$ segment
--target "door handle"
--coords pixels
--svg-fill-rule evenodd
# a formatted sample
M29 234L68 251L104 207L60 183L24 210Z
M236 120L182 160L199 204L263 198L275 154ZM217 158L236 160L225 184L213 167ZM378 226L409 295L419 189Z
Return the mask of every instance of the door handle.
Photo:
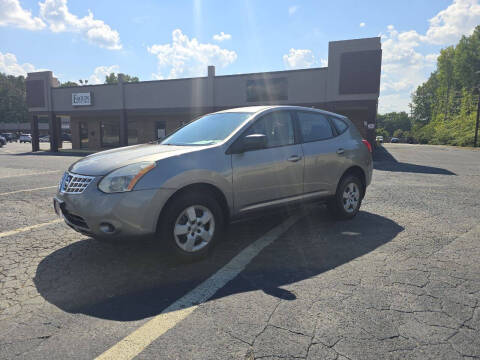
M338 148L340 149L337 149L336 153L340 155L343 155L345 151L343 148Z
M293 155L287 159L288 161L292 162L296 162L302 159L301 158L301 157L297 155Z

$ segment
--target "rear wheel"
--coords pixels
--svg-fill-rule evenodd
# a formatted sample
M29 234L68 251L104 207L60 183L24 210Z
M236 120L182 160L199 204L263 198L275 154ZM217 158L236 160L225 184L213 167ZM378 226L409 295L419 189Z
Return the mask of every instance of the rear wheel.
M224 216L221 207L215 199L213 195L196 193L185 193L172 201L162 213L162 217L159 223L159 233L162 239L175 254L181 259L187 261L192 261L200 259L207 255L221 236L224 225Z
M361 180L356 175L348 175L341 179L335 195L328 203L328 207L335 217L342 219L351 219L357 214L360 208L363 196L362 190L363 188Z

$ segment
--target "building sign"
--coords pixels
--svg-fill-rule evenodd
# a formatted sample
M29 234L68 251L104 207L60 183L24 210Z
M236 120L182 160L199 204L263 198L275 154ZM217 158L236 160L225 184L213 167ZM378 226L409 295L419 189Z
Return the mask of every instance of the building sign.
M72 93L72 105L75 106L88 106L92 105L91 100L91 93L89 92L85 93Z
M369 123L368 125L368 129L374 129L375 128L375 124L373 123Z

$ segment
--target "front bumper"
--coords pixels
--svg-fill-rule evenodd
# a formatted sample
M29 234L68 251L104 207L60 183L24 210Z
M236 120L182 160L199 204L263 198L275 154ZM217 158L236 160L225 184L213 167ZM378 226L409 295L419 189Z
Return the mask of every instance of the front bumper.
M98 237L127 236L134 236L147 235L155 233L158 219L162 208L175 189L160 189L138 190L122 193L105 194L97 189L97 178L80 194L74 194L57 192L54 201L57 205L55 210L65 221L73 229L85 235ZM105 224L110 225L113 231L105 232Z

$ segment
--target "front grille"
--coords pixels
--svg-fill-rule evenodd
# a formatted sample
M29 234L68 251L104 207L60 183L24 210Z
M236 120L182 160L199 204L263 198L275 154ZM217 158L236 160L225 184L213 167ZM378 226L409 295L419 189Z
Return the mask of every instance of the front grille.
M60 187L60 192L64 193L79 194L83 192L92 181L95 177L75 174L69 172L65 172L65 173L61 180Z

